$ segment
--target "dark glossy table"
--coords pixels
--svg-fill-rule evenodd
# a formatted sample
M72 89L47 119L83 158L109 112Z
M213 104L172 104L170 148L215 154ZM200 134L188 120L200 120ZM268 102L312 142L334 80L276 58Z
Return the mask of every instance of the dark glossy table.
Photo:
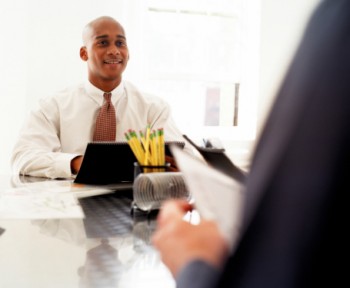
M161 261L158 253L151 245L150 238L155 226L155 214L131 213L132 190L105 195L79 199L85 215L85 219L51 219L29 220L0 219L0 227L4 229L0 237L0 288L32 288L119 287L141 287L166 288L175 287L175 283L169 271ZM15 186L27 181L39 181L40 179L21 177L0 176L0 190Z

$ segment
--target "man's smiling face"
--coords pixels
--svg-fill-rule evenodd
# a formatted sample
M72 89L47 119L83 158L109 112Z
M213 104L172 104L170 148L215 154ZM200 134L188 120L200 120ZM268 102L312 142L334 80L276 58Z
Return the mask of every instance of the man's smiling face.
M124 30L120 24L114 20L107 17L104 17L96 20L88 25L85 30L83 36L84 44L85 46L81 48L80 55L82 59L88 63L88 67L89 81L97 87L107 92L114 89L120 83L129 58L129 54Z

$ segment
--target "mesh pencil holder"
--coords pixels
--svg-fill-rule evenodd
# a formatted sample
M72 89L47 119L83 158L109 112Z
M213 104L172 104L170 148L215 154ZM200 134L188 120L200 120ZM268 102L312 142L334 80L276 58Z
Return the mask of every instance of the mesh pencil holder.
M170 170L170 163L165 163L165 165L140 165L138 162L134 162L134 180L136 179L139 174L144 173L164 172L169 172Z

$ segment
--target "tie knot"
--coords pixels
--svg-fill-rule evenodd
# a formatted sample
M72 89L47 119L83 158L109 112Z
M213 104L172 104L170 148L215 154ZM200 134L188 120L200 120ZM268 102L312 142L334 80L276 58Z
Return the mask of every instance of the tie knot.
M105 100L108 102L112 101L111 100L112 93L109 92L107 93L107 92L103 94L105 95L103 95Z

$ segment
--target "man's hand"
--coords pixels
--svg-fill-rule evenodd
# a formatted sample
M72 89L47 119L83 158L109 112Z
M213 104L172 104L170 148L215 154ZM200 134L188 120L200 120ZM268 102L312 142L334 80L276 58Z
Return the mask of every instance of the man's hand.
M83 160L83 156L78 156L74 158L71 161L71 170L72 174L76 175L79 171Z
M227 243L219 231L215 222L212 221L202 220L197 226L183 220L185 213L191 210L192 206L184 200L170 200L163 205L158 218L158 226L152 238L152 241L156 248L160 251L163 262L167 265L173 275L176 276L180 269L193 260L202 260L217 268L221 267L229 252Z

